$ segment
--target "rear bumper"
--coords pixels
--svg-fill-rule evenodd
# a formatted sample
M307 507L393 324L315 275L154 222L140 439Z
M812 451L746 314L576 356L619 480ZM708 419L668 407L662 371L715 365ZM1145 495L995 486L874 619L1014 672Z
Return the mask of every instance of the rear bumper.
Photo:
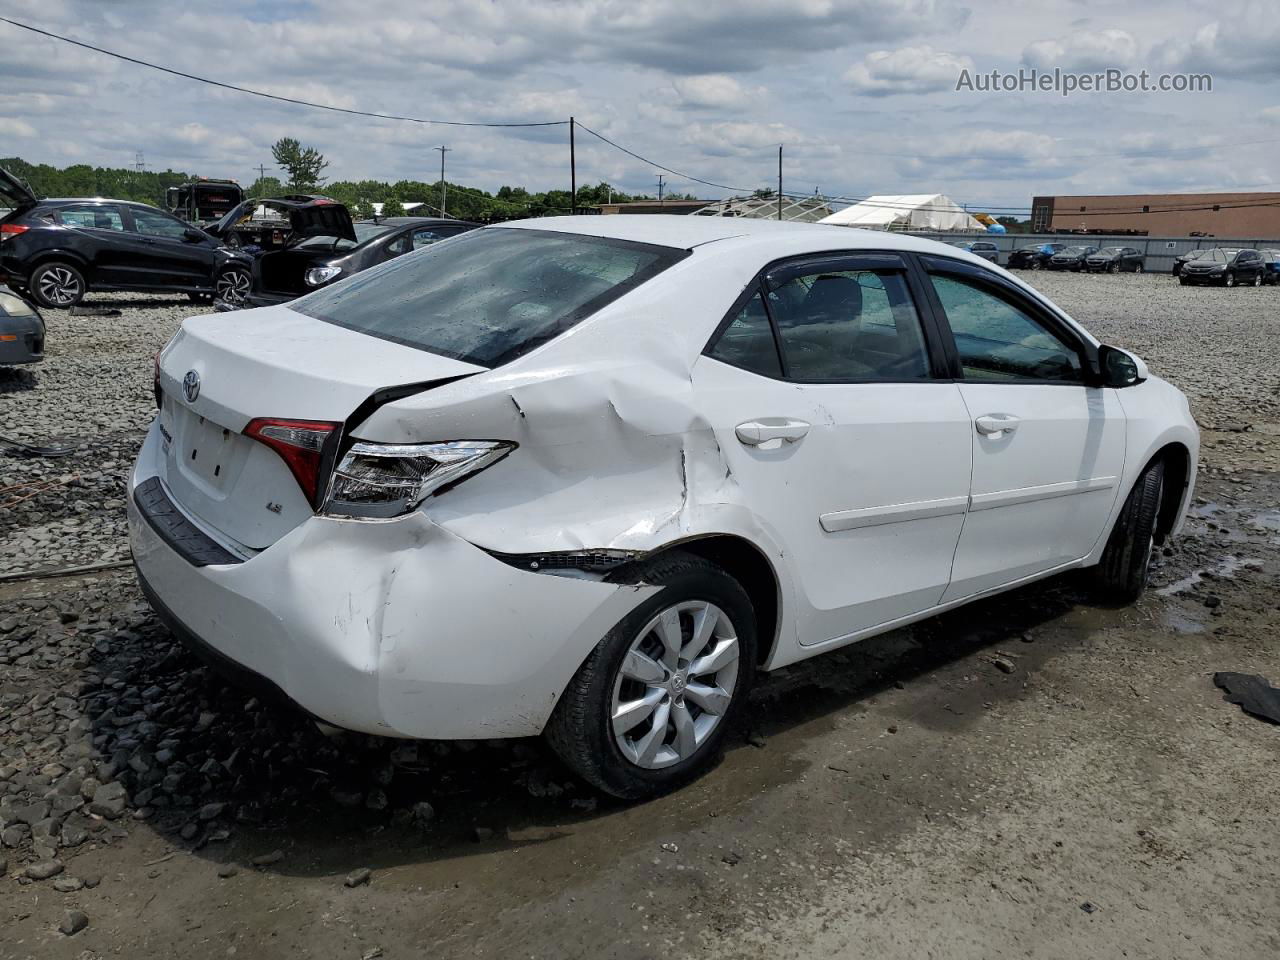
M0 316L0 365L10 365L36 363L42 361L44 356L45 328L43 323L38 317L16 317Z
M527 736L541 732L563 689L591 650L614 625L656 589L523 571L447 532L420 512L388 523L309 518L262 552L239 563L192 565L144 515L136 502L137 490L150 479L146 465L146 444L132 480L128 508L131 546L140 581L158 613L189 646L254 685L269 684L308 713L335 726L379 735L439 739Z

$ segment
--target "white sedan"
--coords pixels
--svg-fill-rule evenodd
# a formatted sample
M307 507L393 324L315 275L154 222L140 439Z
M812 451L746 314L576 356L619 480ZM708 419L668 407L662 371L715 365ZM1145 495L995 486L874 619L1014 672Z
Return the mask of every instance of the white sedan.
M493 738L545 734L562 759L598 788L622 797L652 796L705 770L743 709L753 676L1057 572L1090 566L1111 599L1134 600L1144 587L1151 546L1179 530L1194 484L1199 435L1183 395L1128 352L1099 343L1048 300L998 267L943 243L843 228L723 218L610 216L531 220L474 230L281 306L188 319L156 360L157 415L136 462L128 508L137 575L157 612L190 646L240 675L275 689L330 726L406 738Z

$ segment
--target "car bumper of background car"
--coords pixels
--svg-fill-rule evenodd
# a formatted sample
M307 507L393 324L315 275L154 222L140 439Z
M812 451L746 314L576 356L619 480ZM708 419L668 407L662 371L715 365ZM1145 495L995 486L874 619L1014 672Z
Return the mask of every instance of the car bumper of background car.
M451 534L419 512L395 521L365 522L312 517L265 550L242 562L197 566L185 560L142 514L133 495L142 479L135 473L128 509L131 547L138 576L157 613L194 652L253 686L275 688L313 717L338 727L379 735L434 739L479 739L539 734L569 679L604 634L657 588L530 572L518 568Z
M44 353L45 329L41 320L35 317L0 317L0 365L15 365L42 362Z
M302 294L293 295L256 292L247 295L243 304L243 308L252 308L277 305L290 302Z

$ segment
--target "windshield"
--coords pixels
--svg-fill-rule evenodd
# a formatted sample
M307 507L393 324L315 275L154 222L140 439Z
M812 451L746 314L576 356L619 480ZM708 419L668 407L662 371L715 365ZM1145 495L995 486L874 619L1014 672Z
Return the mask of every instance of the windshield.
M390 341L488 367L502 365L545 343L688 255L681 249L548 231L490 227L473 231L425 247L292 302L290 308L311 317Z
M318 236L305 239L295 245L295 249L318 250L333 251L337 252L350 250L392 230L394 225L384 223L366 222L360 222L353 225L356 238L354 243L347 239L328 236Z
M1088 252L1091 248L1083 246L1071 246L1060 252L1064 255L1080 255Z
M1116 256L1121 254L1124 252L1124 248L1120 247L1109 247L1100 249L1099 253L1107 255Z

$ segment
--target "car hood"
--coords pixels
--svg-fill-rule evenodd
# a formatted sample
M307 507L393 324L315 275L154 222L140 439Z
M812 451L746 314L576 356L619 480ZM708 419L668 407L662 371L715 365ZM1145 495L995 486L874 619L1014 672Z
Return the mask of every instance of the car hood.
M2 167L0 167L0 196L15 208L19 208L29 206L37 202L37 199L26 183Z
M206 230L221 239L239 222L251 216L259 206L278 212L289 221L292 239L297 240L309 237L328 236L349 240L354 243L356 239L352 218L347 208L338 201L322 196L295 195L279 198L253 198L243 201Z

